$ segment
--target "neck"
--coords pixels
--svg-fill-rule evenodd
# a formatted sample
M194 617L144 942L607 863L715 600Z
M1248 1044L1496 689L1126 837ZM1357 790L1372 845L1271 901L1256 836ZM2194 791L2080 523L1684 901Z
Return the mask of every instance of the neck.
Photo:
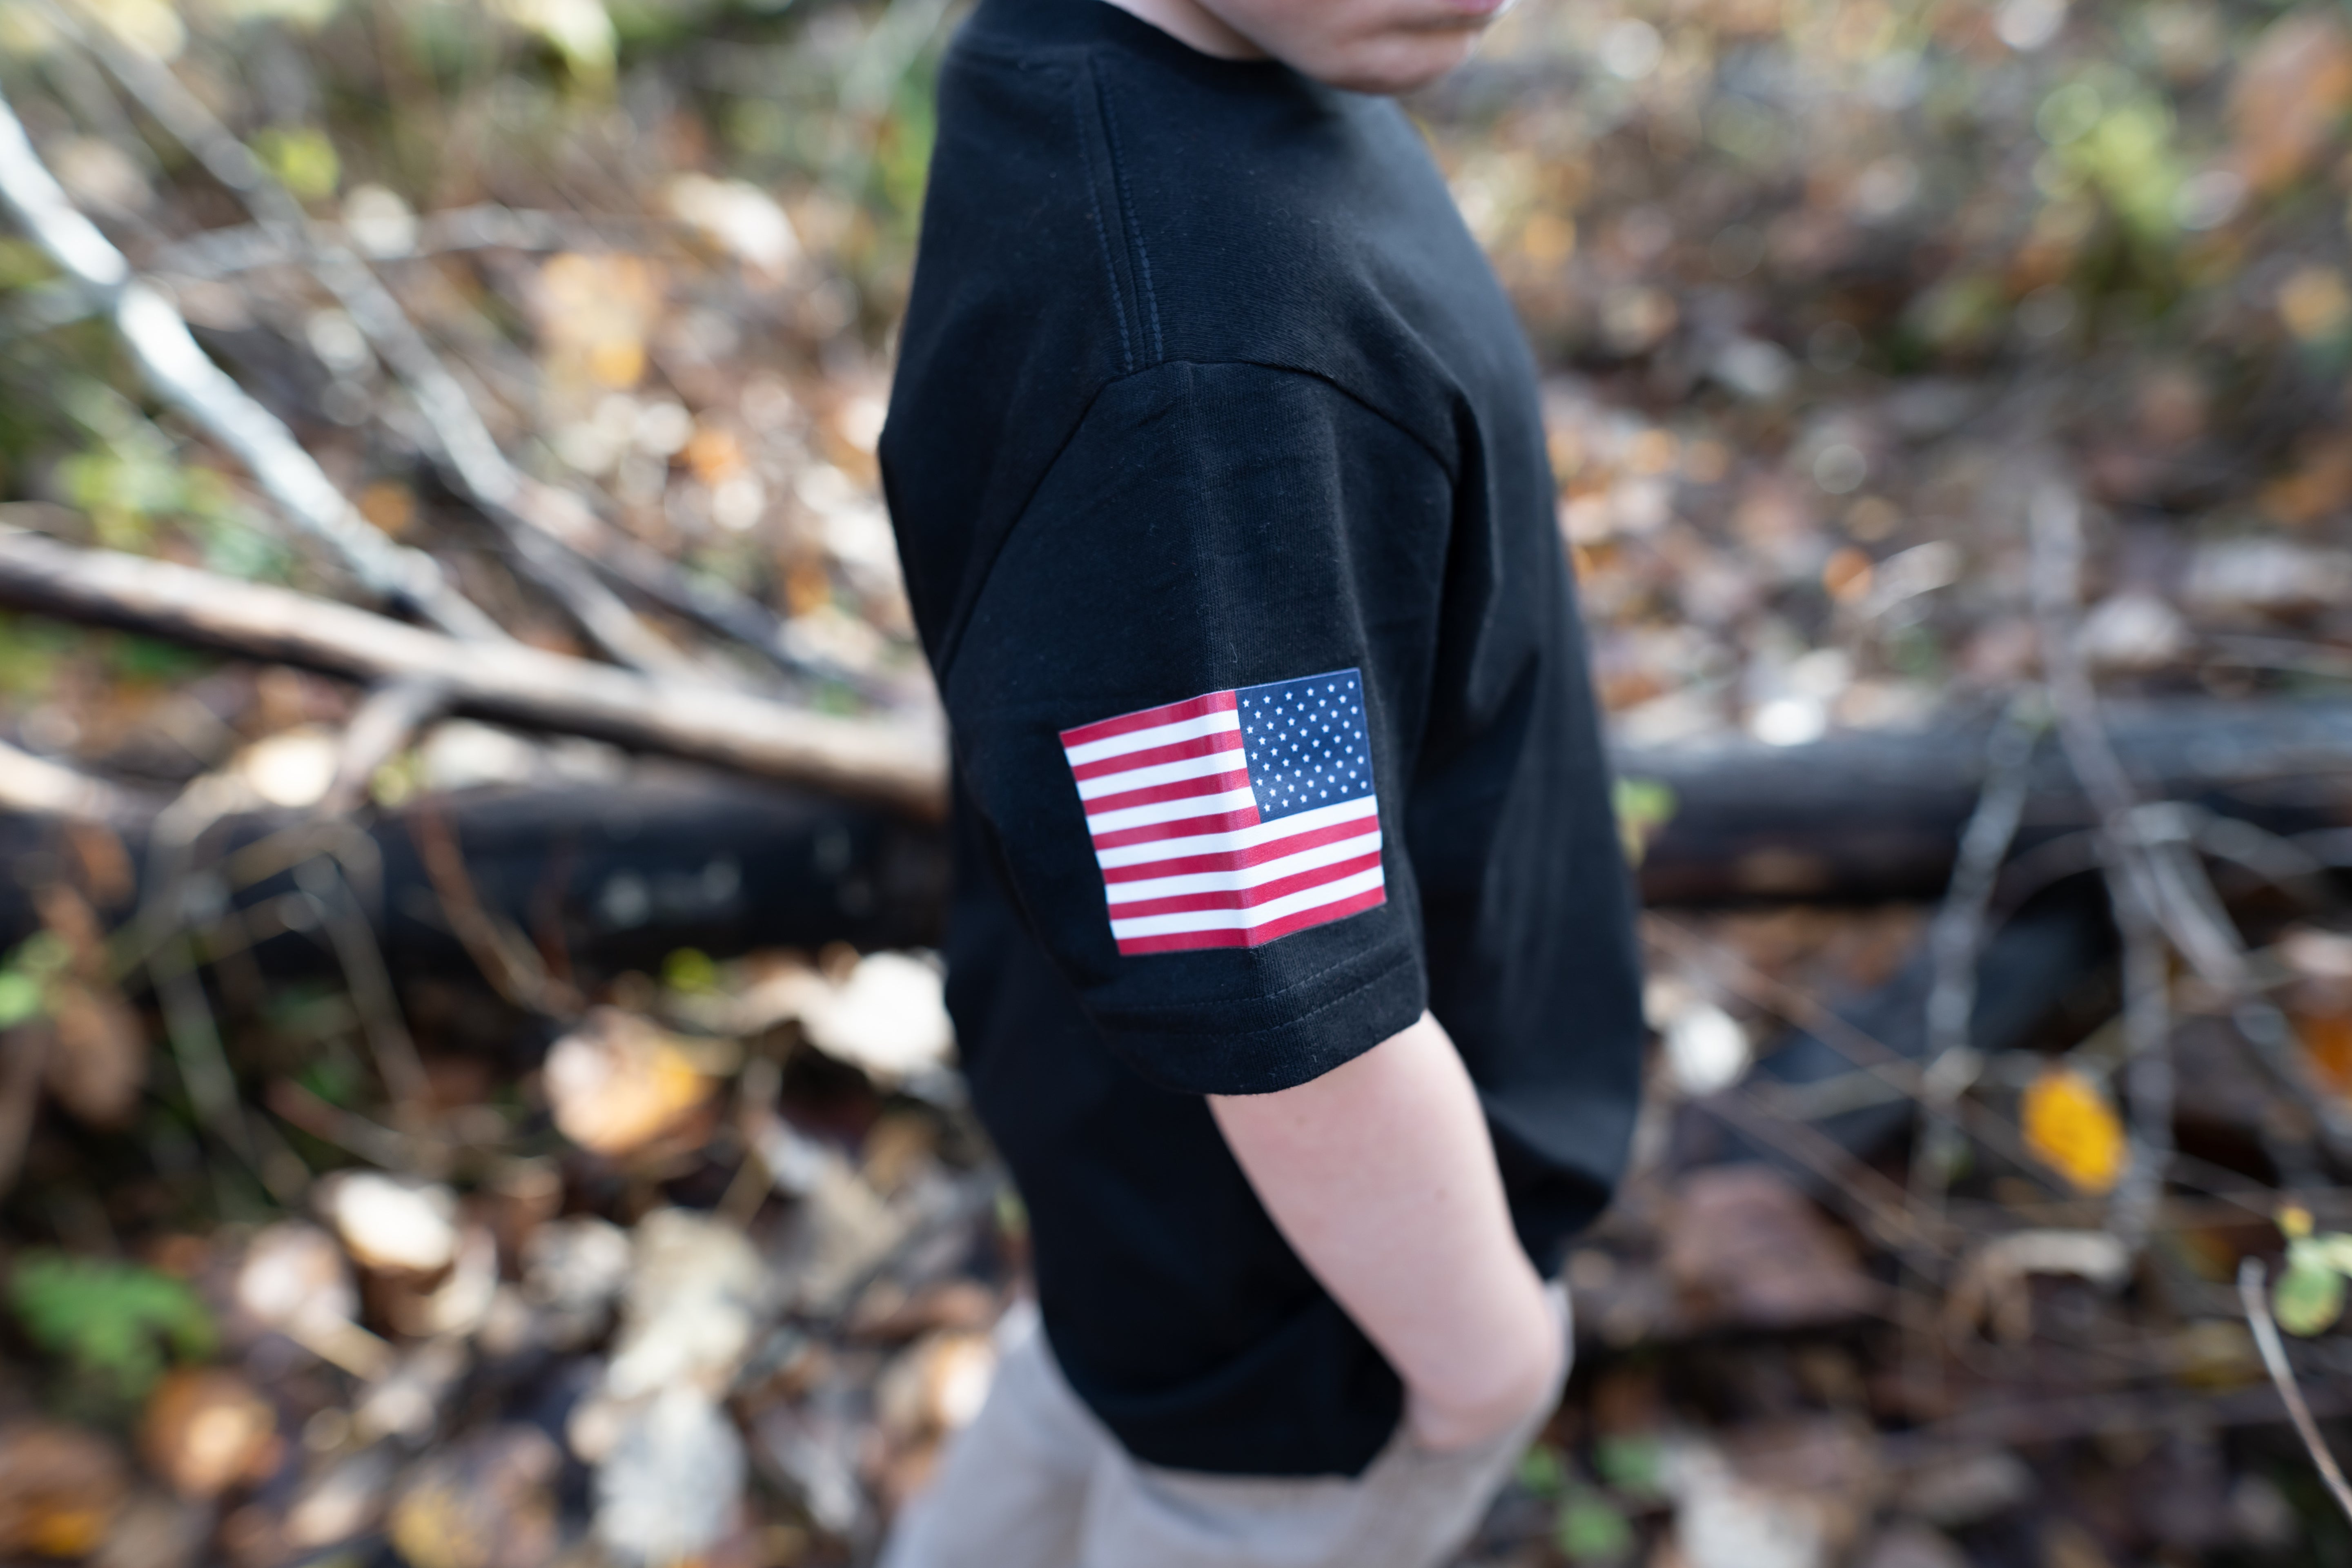
M1258 59L1266 58L1265 51L1195 0L1104 0L1157 27L1202 53L1230 59Z

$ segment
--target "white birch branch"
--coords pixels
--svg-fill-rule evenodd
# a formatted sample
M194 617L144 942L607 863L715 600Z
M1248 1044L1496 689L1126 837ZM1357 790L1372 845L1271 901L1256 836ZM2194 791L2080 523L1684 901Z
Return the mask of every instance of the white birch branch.
M368 523L284 426L206 356L173 305L134 278L124 256L73 205L39 157L5 95L0 95L0 205L75 282L105 303L148 382L235 455L289 517L329 544L370 593L404 604L454 636L488 640L505 636L488 616L457 594L430 556L392 542Z
M163 62L129 45L103 25L84 28L60 18L151 115L244 203L265 236L309 268L345 310L413 399L450 479L501 530L529 574L549 590L599 647L620 662L648 672L685 674L690 663L628 609L541 520L537 485L509 463L467 395L365 260L319 225L242 141L186 88Z

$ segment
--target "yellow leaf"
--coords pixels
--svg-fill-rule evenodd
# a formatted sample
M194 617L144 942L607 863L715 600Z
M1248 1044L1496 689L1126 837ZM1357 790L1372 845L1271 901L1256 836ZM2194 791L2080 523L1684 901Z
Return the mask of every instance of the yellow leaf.
M2116 1187L2129 1160L2121 1121L2099 1088L2083 1073L2068 1068L2053 1068L2041 1074L2026 1089L2020 1113L2025 1141L2032 1152L2080 1191L2103 1194Z

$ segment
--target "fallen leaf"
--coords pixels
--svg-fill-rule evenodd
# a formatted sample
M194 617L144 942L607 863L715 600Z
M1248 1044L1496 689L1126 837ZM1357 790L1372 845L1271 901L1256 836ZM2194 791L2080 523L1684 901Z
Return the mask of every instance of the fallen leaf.
M2058 1067L2046 1069L2025 1089L2021 1108L2021 1122L2027 1148L2080 1191L2101 1194L2114 1190L2128 1163L2128 1148L2122 1124L2103 1091L2086 1075L2070 1068Z
M1859 1268L1850 1242L1825 1221L1812 1203L1770 1169L1756 1163L1702 1170L1685 1179L1676 1195L1671 1222L1666 1227L1665 1271L1700 1317L1708 1321L1759 1327L1781 1327L1842 1321L1869 1307L1877 1290Z
M54 1423L32 1422L0 1427L0 1552L27 1552L43 1557L85 1557L106 1541L128 1489L128 1470L117 1451L101 1438L82 1429Z
M594 1531L610 1554L624 1563L668 1565L690 1561L725 1537L736 1524L745 1477L747 1457L739 1433L708 1394L682 1383L667 1387L628 1415L609 1455L595 1469Z
M887 1086L945 1063L953 1047L953 1031L944 1004L942 975L936 965L903 953L883 952L862 957L839 986L814 994L804 1004L802 1017L810 1041L829 1055L858 1066Z
M336 1174L320 1182L315 1201L355 1260L364 1268L429 1275L447 1268L456 1258L459 1243L456 1195L444 1185L363 1171Z
M112 986L61 978L51 986L48 1001L55 1039L46 1065L46 1085L62 1106L79 1120L97 1127L118 1128L125 1124L136 1109L145 1085L149 1051L147 1037L135 1013Z
M144 1463L183 1497L194 1500L212 1500L240 1483L259 1480L280 1452L275 1407L243 1377L224 1368L180 1370L165 1376L150 1398L139 1431L139 1449Z
M704 1108L717 1086L675 1037L636 1016L608 1006L594 1009L581 1027L557 1042L549 1051L542 1077L557 1127L573 1143L614 1159L633 1153L681 1129Z
M2294 12L2272 24L2248 52L2233 83L2230 100L2234 153L2241 174L2256 190L2273 191L2305 174L2332 144L2338 121L2352 100L2352 40L2340 19L2330 11L2313 8Z
M667 1208L649 1215L636 1226L633 1240L633 1268L604 1384L608 1396L627 1402L679 1384L723 1390L751 1345L754 1334L776 1302L776 1289L764 1261L740 1231L704 1214Z
M885 1369L876 1386L877 1414L884 1431L903 1442L959 1430L979 1413L995 1372L996 1355L992 1336L982 1331L949 1331L928 1335L898 1355Z
M555 1500L551 1488L562 1461L554 1442L536 1426L513 1425L492 1427L434 1452L418 1466L390 1509L387 1534L409 1568L541 1568L553 1558L558 1539Z

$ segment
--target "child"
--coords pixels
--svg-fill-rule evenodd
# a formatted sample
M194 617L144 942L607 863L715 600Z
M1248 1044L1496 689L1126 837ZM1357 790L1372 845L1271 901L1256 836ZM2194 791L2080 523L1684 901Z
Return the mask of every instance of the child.
M959 884L948 933L949 996L975 1103L1029 1211L1043 1333L1010 1344L994 1389L885 1552L889 1568L1430 1568L1456 1549L1557 1397L1567 1358L1564 1300L1541 1278L1608 1196L1630 1136L1641 1028L1628 897L1528 352L1507 305L1409 121L1385 99L1456 65L1501 0L982 0L947 58L921 246L881 460L912 605L952 725Z

